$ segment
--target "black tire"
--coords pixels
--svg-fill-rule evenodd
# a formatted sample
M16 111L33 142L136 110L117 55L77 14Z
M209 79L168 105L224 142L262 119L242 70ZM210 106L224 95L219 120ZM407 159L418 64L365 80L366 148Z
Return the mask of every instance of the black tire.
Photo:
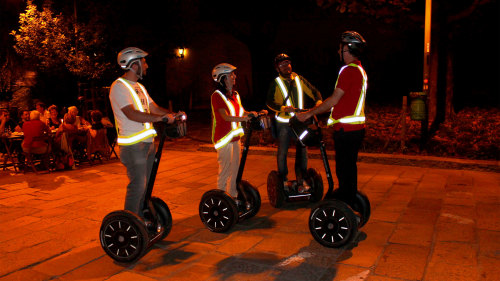
M314 239L322 245L327 247L336 248L340 247L349 243L353 240L357 233L357 223L356 216L348 205L341 201L335 200L329 200L319 204L318 206L312 209L309 219L309 229Z
M199 214L202 221L208 229L214 232L227 232L238 220L238 212L236 204L232 198L222 190L210 190L203 195L199 205Z
M147 231L144 223L138 215L126 210L115 211L107 215L103 220L100 230L100 239L101 245L104 250L110 257L119 262L128 263L136 261L145 253L149 239Z
M282 206L284 201L283 186L283 181L281 177L277 171L271 171L268 176L267 181L267 188L268 198L270 203L272 207L278 208Z
M312 192L309 201L314 203L318 202L322 199L324 190L323 186L323 182L321 174L318 173L315 169L311 168L309 168L307 172L308 178L308 182L312 188Z
M244 217L246 218L250 218L256 215L260 209L261 203L261 199L259 191L253 186L248 182L244 180L242 180L240 184L243 190L247 196L250 203L252 207L251 208L251 212ZM238 199L244 202L245 202L243 195L239 193L238 195Z
M152 197L151 200L156 211L159 217L159 222L162 226L163 228L163 232L161 237L160 240L162 240L166 237L167 237L170 232L172 228L172 222L173 224L172 216L167 204L161 199L157 197Z
M351 206L354 211L358 212L360 217L360 221L358 227L360 228L364 226L368 221L370 217L371 213L371 208L370 203L368 198L365 194L360 191L358 191L356 195L356 200Z

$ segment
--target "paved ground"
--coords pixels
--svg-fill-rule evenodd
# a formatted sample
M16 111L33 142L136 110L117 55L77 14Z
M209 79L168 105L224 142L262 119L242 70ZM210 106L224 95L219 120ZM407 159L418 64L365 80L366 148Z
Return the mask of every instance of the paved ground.
M37 175L32 173L22 174L0 172L0 280L284 280L490 280L500 280L500 174L495 172L379 164L363 162L359 163L359 187L369 196L372 206L372 216L353 244L341 249L324 248L312 238L307 225L311 204L305 203L290 204L281 209L275 209L269 205L266 189L266 176L275 166L275 157L269 153L250 154L244 177L257 186L262 197L262 208L255 217L239 224L227 233L219 234L208 231L198 217L198 204L203 193L215 187L217 170L216 154L201 148L185 147L180 142L164 152L154 193L167 202L173 215L174 225L170 235L156 245L137 263L130 265L117 264L103 252L99 244L98 233L102 218L113 210L122 209L127 181L124 168L116 159L96 166L83 165L76 170ZM310 166L320 170L326 184L321 160L311 156ZM294 166L291 158L288 166Z

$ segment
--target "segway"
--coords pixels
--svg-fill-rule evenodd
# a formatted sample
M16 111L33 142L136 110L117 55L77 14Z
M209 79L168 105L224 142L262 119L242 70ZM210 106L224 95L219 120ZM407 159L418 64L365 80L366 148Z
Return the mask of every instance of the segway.
M151 196L161 157L163 147L166 137L180 137L186 134L186 115L179 116L174 124L167 124L166 120L154 123L155 129L160 136L159 144L156 152L154 161L147 187L143 209L144 219L132 212L127 210L120 210L109 213L103 220L100 229L100 243L105 252L113 259L118 262L127 263L133 262L137 260L155 243L163 239L170 233L172 226L172 217L169 209L166 203L160 198Z
M273 207L278 208L282 206L284 202L307 201L315 203L321 200L323 196L323 183L321 175L314 168L308 168L303 180L311 187L308 191L302 192L298 191L301 187L297 180L290 181L287 187L284 186L284 182L282 177L278 171L274 170L269 173L267 180L267 189L269 202ZM302 146L317 146L319 142L314 142L314 137L310 136L307 138L301 135L308 125L316 126L317 122L316 118L312 118L307 121L307 123L301 123L295 118L291 118L289 124L293 132ZM296 112L305 111L303 110L297 110ZM312 133L321 132L316 130Z
M262 130L269 127L269 120L266 114L261 113L256 116L252 115L250 120L246 124L246 128L245 133L246 137L240 161L236 180L238 193L237 199L242 203L238 205L232 197L224 191L219 189L213 189L204 193L199 204L199 215L204 225L212 232L226 232L235 224L243 220L248 219L256 215L260 208L261 204L261 198L258 189L251 185L248 181L242 180L243 172L250 144L251 135L253 131Z
M358 191L354 202L346 203L344 199L340 196L338 190L334 190L334 185L326 151L326 146L322 138L321 129L315 122L309 123L304 123L293 117L290 121L290 125L298 137L298 139L302 144L310 146L315 145L319 145L328 184L328 190L322 202L312 209L309 218L309 229L315 240L323 246L337 248L342 246L352 241L356 236L358 229L365 225L370 216L371 210L370 203L366 195Z

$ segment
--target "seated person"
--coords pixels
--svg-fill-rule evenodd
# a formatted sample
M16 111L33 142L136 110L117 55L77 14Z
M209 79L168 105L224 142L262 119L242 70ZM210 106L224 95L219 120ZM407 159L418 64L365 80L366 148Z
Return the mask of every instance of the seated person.
M30 111L30 120L23 123L24 139L22 143L22 148L24 152L28 152L36 154L44 154L48 152L50 148L47 142L39 140L34 140L34 138L42 136L46 133L51 133L46 124L40 120L40 114L37 110Z
M0 124L0 133L3 133L10 134L10 133L15 131L16 124L14 120L10 117L10 114L8 110L3 109L2 111L1 109L0 115L3 119L2 118L1 123L3 123L3 125Z
M89 125L90 127L90 123L80 116L78 116L78 110L76 106L70 106L68 109L68 114L72 115L75 119L76 120L75 123L79 130L80 129L84 129L88 128Z
M103 118L102 114L99 110L91 111L90 118L92 123L91 127L88 132L87 147L87 155L90 159L92 153L98 152L105 157L109 157L109 148L107 138L107 127L109 127L110 123L103 122Z
M96 130L104 128L112 128L113 126L109 120L110 119L104 118L103 117L102 113L98 110L93 110L90 115L91 117L91 129Z
M56 132L55 141L56 143L60 144L62 135L64 133L66 133L68 138L71 136L72 140L78 133L78 129L75 123L76 122L76 118L72 115L68 113L66 113L63 119L63 123L59 127Z
M15 128L15 132L22 132L22 127L24 123L25 122L30 120L30 111L26 109L25 110L21 110L20 116L18 124Z
M59 114L58 109L56 105L51 105L48 109L50 116L47 120L47 126L52 130L59 128L59 127L62 123L60 117L59 119Z
M47 109L46 110L46 105L42 102L37 102L35 105L36 110L40 113L40 120L45 123L46 123L50 115Z

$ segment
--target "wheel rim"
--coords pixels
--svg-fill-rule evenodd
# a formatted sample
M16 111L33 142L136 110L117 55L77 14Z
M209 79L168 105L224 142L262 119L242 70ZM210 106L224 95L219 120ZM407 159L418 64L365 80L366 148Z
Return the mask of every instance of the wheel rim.
M327 207L325 208L319 208L315 210L313 215L310 220L311 224L311 229L316 240L323 244L334 246L336 245L340 245L349 238L351 231L352 226L349 221L348 217L340 210L334 207Z
M218 229L222 229L228 225L232 223L232 218L234 215L230 207L225 200L215 197L209 197L202 202L201 216L205 225L211 229L217 230Z
M108 223L104 228L103 234L101 239L106 250L112 257L116 259L129 258L132 256L137 255L140 250L141 252L141 237L138 230L135 225L125 220L116 220Z

